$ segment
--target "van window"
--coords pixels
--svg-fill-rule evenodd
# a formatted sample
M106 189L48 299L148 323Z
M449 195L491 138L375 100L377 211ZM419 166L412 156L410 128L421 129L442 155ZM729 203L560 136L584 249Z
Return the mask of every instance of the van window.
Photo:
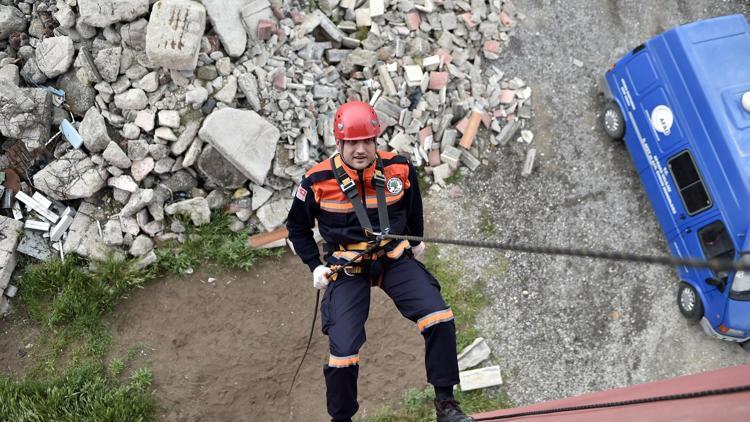
M688 151L684 151L670 159L668 163L670 171L675 181L688 214L693 215L711 207L711 201L702 181L699 173Z

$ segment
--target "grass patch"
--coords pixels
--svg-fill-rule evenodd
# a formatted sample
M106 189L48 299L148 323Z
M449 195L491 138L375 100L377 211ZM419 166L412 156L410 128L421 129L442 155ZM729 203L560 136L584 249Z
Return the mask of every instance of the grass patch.
M411 389L404 394L399 407L386 406L378 410L374 416L366 419L367 422L429 422L435 420L434 391L431 386L423 390ZM506 408L515 406L505 392L486 393L480 390L466 392L456 391L454 396L461 404L461 408L468 414Z
M49 377L43 380L27 379L17 382L5 377L0 377L0 419L7 421L140 421L153 419L156 408L156 400L149 388L153 378L150 370L144 368L134 371L126 382L120 383L104 366L91 363L86 363L69 368L59 375Z
M475 327L476 317L481 309L489 303L480 291L483 286L466 286L460 282L461 272L451 267L445 261L439 258L439 250L434 244L427 247L423 261L428 270L437 278L441 286L441 292L445 300L451 307L455 316L455 321L457 332L457 350L460 351L481 335Z
M356 32L355 33L355 38L360 41L364 41L367 37L369 33L370 29L369 27L358 27Z
M147 368L135 369L128 377L124 377L127 364L137 354L131 349L124 360L115 357L107 365L103 362L111 343L111 334L103 319L130 289L142 286L157 277L171 274L184 274L188 268L194 268L205 263L212 267L247 270L261 257L280 256L281 250L253 250L247 243L248 232L233 233L229 228L229 216L217 213L207 225L195 228L185 217L178 217L186 228L184 243L165 244L157 249L157 264L138 269L135 260L119 261L111 258L101 262L88 261L71 254L63 261L56 259L26 266L19 282L19 298L32 319L44 329L34 348L36 368L20 381L0 376L0 420L27 421L140 421L153 419L157 401L149 387L153 377Z
M229 269L249 270L260 257L278 257L284 250L260 249L253 249L248 246L247 241L248 234L245 230L235 233L229 229L230 220L228 215L221 213L215 213L212 217L210 224L198 227L189 224L187 218L183 216L177 216L186 228L184 243L172 242L157 249L158 262L157 266L160 271L181 275L190 268L194 268L203 262L210 267Z
M496 232L496 228L491 215L489 209L485 208L481 211L479 228L481 233L487 236L493 236Z
M465 174L459 170L461 169L458 169L454 171L452 175L444 179L444 181L447 185L458 184L463 180L464 175Z

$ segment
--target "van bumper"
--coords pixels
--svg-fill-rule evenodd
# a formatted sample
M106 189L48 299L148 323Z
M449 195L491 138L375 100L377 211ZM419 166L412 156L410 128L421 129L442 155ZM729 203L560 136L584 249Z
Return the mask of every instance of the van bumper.
M740 343L750 340L750 336L742 338L738 337L729 336L722 334L718 332L713 328L708 320L704 316L700 321L701 326L707 334L713 337L726 341Z

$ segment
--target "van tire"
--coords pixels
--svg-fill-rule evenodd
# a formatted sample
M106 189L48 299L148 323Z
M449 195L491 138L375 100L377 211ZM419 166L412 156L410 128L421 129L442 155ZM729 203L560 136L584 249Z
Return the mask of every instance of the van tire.
M624 118L619 106L614 100L606 101L601 117L601 123L604 130L607 135L614 140L622 140L625 133L625 123Z
M703 317L704 313L703 305L700 297L692 286L682 281L678 290L677 301L678 307L681 313L688 321L697 322Z
M750 353L750 340L748 340L738 344L747 352Z

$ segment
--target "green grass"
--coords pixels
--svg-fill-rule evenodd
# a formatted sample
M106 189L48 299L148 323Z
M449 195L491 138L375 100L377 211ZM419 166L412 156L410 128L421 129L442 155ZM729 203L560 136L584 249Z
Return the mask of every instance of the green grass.
M63 262L57 259L26 266L18 284L18 297L32 320L43 328L30 356L36 365L21 381L0 376L0 420L27 421L131 421L152 420L157 403L150 388L152 373L146 368L135 369L127 378L123 379L127 364L136 356L135 348L130 350L125 359L113 358L107 366L104 362L112 341L109 327L102 321L128 291L143 286L153 279L170 274L184 274L187 269L206 264L217 268L248 270L259 258L280 255L279 250L253 250L247 243L248 232L233 233L229 228L229 217L216 213L208 225L195 227L184 217L178 217L186 228L185 242L162 245L157 250L157 263L143 269L135 268L136 260L91 262L70 254Z
M395 408L390 406L386 406L378 410L375 415L366 419L367 422L429 422L435 420L435 410L433 402L435 397L433 388L429 387L423 390L411 389L405 393L399 406ZM455 398L461 404L461 408L468 414L513 407L514 405L504 392L486 393L480 390L466 392L456 391Z
M244 231L233 233L229 228L229 215L216 213L212 216L211 223L200 227L195 227L188 223L188 219L182 216L177 216L186 228L185 241L181 244L173 242L157 249L159 271L181 275L190 268L194 268L202 263L212 267L231 269L247 270L252 267L258 258L280 256L281 250L258 249L251 249L247 243L248 232Z
M457 332L457 348L459 352L480 336L478 331L475 327L476 315L489 303L481 292L483 286L479 285L471 286L461 283L461 275L460 271L450 266L447 261L439 258L439 249L432 245L427 248L423 261L428 270L440 281L442 295L453 311Z
M61 373L42 380L36 379L27 379L16 381L0 376L0 420L21 422L26 421L92 421L143 421L153 419L156 408L156 400L151 391L152 375L149 369L142 368L134 371L126 382L119 382L104 367L90 362L70 367Z
M496 228L494 223L490 212L488 208L483 208L481 212L480 218L480 222L479 226L480 232L486 236L493 236L496 232Z

